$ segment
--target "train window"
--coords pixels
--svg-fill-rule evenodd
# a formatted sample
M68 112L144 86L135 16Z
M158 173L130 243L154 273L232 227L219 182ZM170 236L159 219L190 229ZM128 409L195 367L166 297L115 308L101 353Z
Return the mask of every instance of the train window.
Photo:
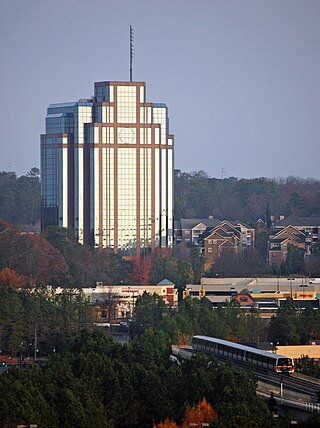
M292 365L292 363L291 359L287 358L278 358L278 365L283 366Z
M249 359L250 357L249 361L252 363L254 363L255 359L255 355L254 354L250 352L249 354L248 352Z
M265 356L264 358L263 356L263 362L265 367L268 367L269 358Z

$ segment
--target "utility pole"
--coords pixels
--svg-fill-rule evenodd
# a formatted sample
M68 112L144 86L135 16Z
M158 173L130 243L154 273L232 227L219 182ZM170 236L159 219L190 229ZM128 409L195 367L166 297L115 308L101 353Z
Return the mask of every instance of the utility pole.
M34 339L34 361L36 360L37 356L37 324L35 324Z

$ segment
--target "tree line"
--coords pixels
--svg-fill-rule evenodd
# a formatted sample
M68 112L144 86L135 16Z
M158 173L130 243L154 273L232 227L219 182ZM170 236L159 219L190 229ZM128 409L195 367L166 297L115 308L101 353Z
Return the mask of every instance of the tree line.
M186 248L182 251L178 249L173 251L167 250L156 251L152 256L148 256L143 259L139 258L127 261L108 249L101 250L79 244L74 237L71 231L65 228L51 227L41 235L34 233L23 233L14 226L0 220L0 286L19 287L26 284L43 284L55 286L74 287L94 287L97 281L112 285L117 284L156 284L165 278L170 279L180 290L188 283L198 281L203 270L203 265L196 249Z
M35 283L43 282L55 285L60 284L79 287L92 286L97 281L111 284L122 283L145 284L158 282L165 278L169 279L181 289L188 283L198 283L201 276L226 276L281 275L297 274L319 276L320 272L320 251L317 245L313 245L311 258L306 259L302 250L289 247L287 260L278 268L268 268L267 263L267 246L272 213L276 215L283 214L309 215L320 212L320 182L316 180L291 177L284 179L269 179L265 178L247 179L226 178L222 180L210 177L202 171L191 173L175 172L175 217L207 217L211 215L221 219L236 219L249 222L253 225L258 218L264 219L266 226L256 230L256 243L254 249L244 251L239 254L224 254L217 262L214 267L205 273L203 268L204 260L195 249L180 245L174 247L172 251L160 251L142 260L127 262L109 250L101 251L77 244L70 230L55 227L49 228L42 236L33 234L19 234L14 225L22 224L39 225L40 187L39 169L33 168L26 176L16 177L15 173L0 172L0 239L0 270L8 269L0 275L0 283L28 281Z
M309 304L303 312L292 299L288 298L278 310L275 316L270 319L261 318L257 309L253 308L248 311L244 311L236 299L219 304L217 308L213 308L210 300L204 297L200 299L188 297L179 302L178 310L170 310L165 307L163 300L156 295L145 294L137 300L134 315L134 320L130 326L131 337L134 337L142 333L149 327L162 330L168 335L171 343L181 342L190 344L193 335L205 335L243 343L268 342L282 345L305 344L318 339L320 328L320 310L314 310Z
M21 225L30 225L34 226L40 223L40 170L34 167L25 175L17 177L15 172L10 172L0 171L0 219L1 219L9 223Z
M293 214L299 216L309 216L316 213L320 214L320 180L306 179L295 177L269 179L264 177L249 179L240 179L233 177L221 179L209 177L203 170L190 173L175 170L174 180L175 190L175 203L174 210L176 219L185 218L207 218L209 214L219 219L238 220L245 221L252 224L260 218L270 225L270 216L288 215Z
M24 287L18 291L11 288L0 288L0 350L2 354L28 358L42 357L54 352L61 352L67 349L69 341L80 331L91 331L93 328L92 307L88 300L80 290L65 288L60 294L56 294L55 290L44 286Z
M270 215L278 216L281 214L286 216L293 214L300 216L309 216L315 213L320 214L320 181L313 179L304 179L297 177L279 178L269 179L264 177L248 179L240 179L233 177L221 179L211 177L203 171L187 173L180 170L174 170L174 182L175 194L174 207L175 219L186 218L205 218L211 215L220 219L239 220L253 223L260 218L270 223ZM38 168L32 168L27 174L19 177L13 172L0 171L0 218L7 222L19 225L34 225L40 223L40 172Z

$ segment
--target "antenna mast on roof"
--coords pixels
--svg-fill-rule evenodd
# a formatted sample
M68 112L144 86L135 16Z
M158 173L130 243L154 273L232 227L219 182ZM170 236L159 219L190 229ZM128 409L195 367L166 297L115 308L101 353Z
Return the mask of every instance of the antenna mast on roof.
M132 82L132 70L133 54L133 28L130 24L130 82Z

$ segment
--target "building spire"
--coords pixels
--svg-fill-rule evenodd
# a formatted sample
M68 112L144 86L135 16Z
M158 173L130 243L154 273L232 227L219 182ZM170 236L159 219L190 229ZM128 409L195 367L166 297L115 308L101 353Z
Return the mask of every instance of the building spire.
M130 82L132 82L132 70L133 54L133 28L130 24Z

